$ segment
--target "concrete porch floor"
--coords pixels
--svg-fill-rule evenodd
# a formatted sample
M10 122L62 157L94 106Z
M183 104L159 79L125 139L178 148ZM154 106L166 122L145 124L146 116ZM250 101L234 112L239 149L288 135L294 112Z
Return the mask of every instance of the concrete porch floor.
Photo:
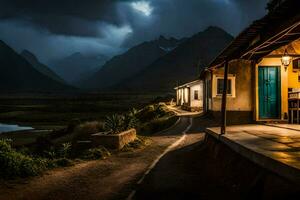
M270 124L266 125L248 125L228 126L225 135L220 136L220 127L206 129L206 133L207 133L229 146L230 148L259 165L273 172L298 184L300 184L300 125L278 124Z

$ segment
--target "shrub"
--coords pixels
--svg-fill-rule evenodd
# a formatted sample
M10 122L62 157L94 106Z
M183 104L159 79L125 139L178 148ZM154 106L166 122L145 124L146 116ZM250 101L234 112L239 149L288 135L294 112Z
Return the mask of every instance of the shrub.
M143 126L138 129L138 134L143 135L148 135L164 130L168 128L174 124L178 118L177 116L168 116L166 117L155 119L149 122L144 124Z
M72 119L69 123L67 129L67 133L72 133L75 129L75 128L81 124L81 123L80 119Z
M138 119L143 122L146 122L151 120L154 119L156 114L155 113L155 107L154 105L151 105L147 106L141 110L139 112L137 115Z
M137 117L135 116L137 116L139 112L136 108L133 108L129 110L128 115L133 116Z
M155 119L169 115L170 112L168 110L165 103L158 103L160 104L155 104L147 106L141 110L139 112L137 115L138 119L143 122L148 122L154 119Z
M68 157L70 156L72 144L68 142L67 143L63 143L60 148L59 151L59 155L64 158Z
M1 139L0 142L0 152L7 152L11 151L11 140L5 139Z
M149 145L150 142L151 141L146 138L141 136L138 136L134 141L127 144L122 148L122 151L128 152L129 151L134 151L136 149L140 149L148 145Z
M25 177L37 175L41 172L47 168L47 160L43 159L36 159L18 152L11 148L10 144L5 141L1 140L0 145L1 143L0 158L0 176L5 179L10 178L21 177Z
M101 159L105 159L111 155L110 153L105 147L99 146L99 147L91 149L88 149L85 153L83 157L85 159L92 160Z
M54 146L50 146L52 147L48 150L45 150L38 155L45 157L49 159L54 159L60 155L56 152L56 150Z
M139 124L139 120L136 117L136 116L129 113L129 114L124 115L123 120L123 125L122 125L124 130L128 130L132 128L136 128Z
M116 134L121 132L125 129L124 126L124 116L120 115L118 115L114 114L114 115L106 117L105 124L104 123L105 130L112 133L112 134Z
M93 134L104 131L104 124L98 121L93 121L91 122L87 122L80 125L75 128L73 135L73 141L84 140L90 140L92 134Z
M168 114L168 111L164 103L162 103L158 104L155 108L155 112L154 110L156 117L157 118L162 117Z
M53 144L51 140L47 137L43 136L41 136L37 138L34 146L34 153L40 156L49 156L49 153L47 152L52 152L53 150ZM52 157L51 155L50 157Z

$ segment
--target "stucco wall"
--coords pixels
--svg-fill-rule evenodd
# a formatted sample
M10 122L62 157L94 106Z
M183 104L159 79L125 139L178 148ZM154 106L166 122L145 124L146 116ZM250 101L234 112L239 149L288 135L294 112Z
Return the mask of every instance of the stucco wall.
M198 107L202 108L203 106L203 84L201 83L202 84L198 84L190 87L190 91L191 99L190 106L193 107ZM198 100L195 100L195 95L194 97L195 91L196 90L198 90L198 98L199 96Z
M253 111L253 82L252 84L253 76L253 68L251 64L251 62L244 60L234 60L229 63L229 73L231 76L235 76L235 97L232 97L228 96L227 101L227 110L230 111ZM221 106L222 98L223 97L219 96L217 97L213 97L212 100L212 110L215 111L221 111ZM214 76L215 75L223 75L224 73L224 68L220 68L213 71ZM212 89L215 90L216 86L214 83L214 80L212 80Z

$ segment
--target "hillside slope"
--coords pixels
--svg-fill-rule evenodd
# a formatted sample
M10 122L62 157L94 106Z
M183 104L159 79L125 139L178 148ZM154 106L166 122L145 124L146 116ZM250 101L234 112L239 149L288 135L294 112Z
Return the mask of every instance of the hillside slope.
M62 91L73 90L73 88L62 83L54 80L51 78L43 74L34 68L31 64L2 41L0 39L0 91L11 92L37 92L58 91Z
M161 91L172 91L174 87L180 84L196 79L199 75L201 68L207 66L211 60L215 57L233 40L233 37L223 30L217 27L209 27L204 31L197 34L188 39L175 49L166 55L160 58L147 67L146 69L111 88L112 90L141 91L147 92L154 91L152 92Z
M74 84L78 81L90 76L100 69L108 59L106 56L102 55L88 56L84 55L79 52L78 52L71 55L61 59L57 60L51 62L52 69L61 77L67 82L73 84Z
M34 54L27 50L23 50L20 55L26 59L34 68L43 74L51 78L56 81L58 81L64 83L65 83L63 79L59 76L47 66L40 62Z
M165 55L170 51L177 47L181 41L174 38L170 38L168 39L162 36L161 36L156 40L145 42L130 49L128 51L121 55L116 56L110 60L97 72L94 75L77 85L85 88L98 89L103 89L117 84L138 73L144 69L157 59Z

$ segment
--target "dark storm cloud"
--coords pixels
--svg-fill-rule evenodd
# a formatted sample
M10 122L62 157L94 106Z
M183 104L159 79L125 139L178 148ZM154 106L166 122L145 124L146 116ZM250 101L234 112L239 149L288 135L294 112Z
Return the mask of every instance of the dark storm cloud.
M233 35L237 34L252 21L262 16L266 12L265 7L267 0L155 0L0 0L0 38L19 51L23 49L28 49L32 51L45 61L65 56L78 51L88 54L98 54L114 55L137 43L157 37L161 34L168 36L182 37L189 36L204 29L208 26L212 25L221 27Z
M267 0L188 0L151 0L150 2L153 7L153 12L152 17L148 19L147 17L143 20L147 20L150 25L142 26L140 25L138 19L134 18L130 19L133 30L132 37L128 38L126 45L130 46L135 43L144 40L148 40L161 34L178 37L188 36L200 31L211 25L221 27L231 34L236 35L254 20L264 15L266 11L265 7Z
M96 36L100 33L96 22L101 21L108 21L114 24L118 24L120 19L116 11L115 1L109 0L90 0L86 1L80 0L25 0L0 0L0 18L5 19L20 19L28 21L42 28L44 28L53 33L57 34L87 36Z

